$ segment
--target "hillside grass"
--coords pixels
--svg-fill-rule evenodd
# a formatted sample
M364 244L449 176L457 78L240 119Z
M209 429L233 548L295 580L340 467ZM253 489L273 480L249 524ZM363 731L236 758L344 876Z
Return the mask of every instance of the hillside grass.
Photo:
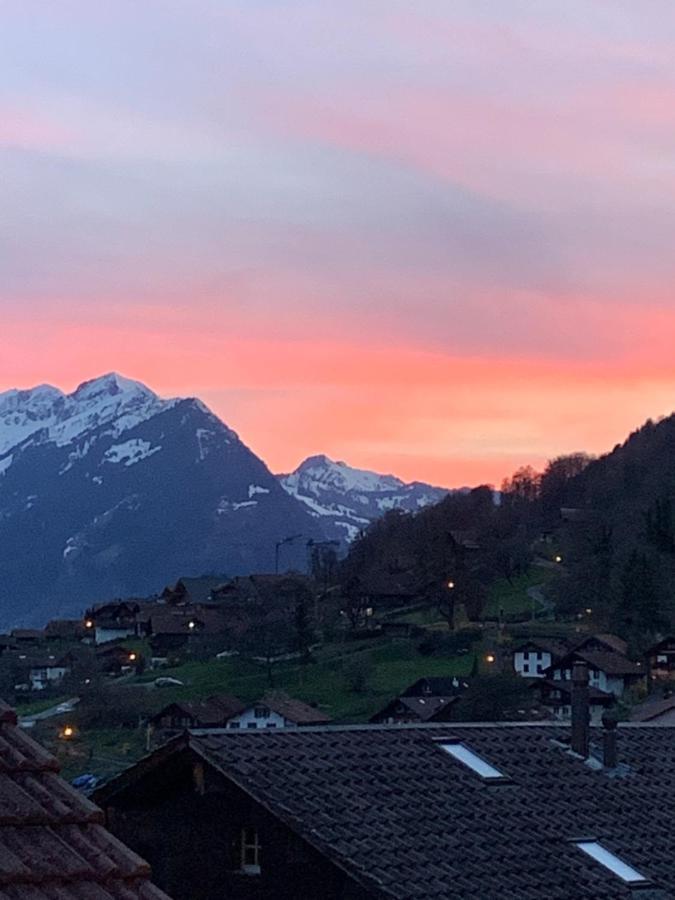
M510 582L504 578L498 580L491 585L483 614L486 618L498 618L502 609L504 616L511 616L520 615L532 617L533 600L526 594L529 588L543 586L553 577L557 574L555 569L533 566L526 574L514 577ZM539 614L541 607L535 600L535 614Z

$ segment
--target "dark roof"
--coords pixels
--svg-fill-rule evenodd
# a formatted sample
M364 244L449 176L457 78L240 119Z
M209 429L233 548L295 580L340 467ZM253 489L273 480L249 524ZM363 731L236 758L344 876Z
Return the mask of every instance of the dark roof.
M652 655L657 654L661 651L666 651L675 649L675 636L669 636L656 643L647 650L645 655Z
M178 609L172 609L168 607L162 607L160 611L152 613L150 619L152 635L189 635L193 633L205 634L218 634L224 632L227 624L219 613L211 609L207 609L197 606L185 606ZM188 626L191 621L197 624L193 630Z
M608 633L600 633L587 635L573 645L572 649L582 649L589 644L596 643L600 643L607 649L625 655L628 650L628 645L626 641L616 635Z
M47 638L76 639L86 635L86 630L81 620L67 620L52 620L48 622L45 628L45 633Z
M666 713L670 712L675 709L675 695L671 697L659 700L647 700L631 709L631 721L638 722L646 722L655 720Z
M513 648L512 653L521 652L533 647L537 650L549 653L553 656L560 658L564 656L569 652L570 648L563 639L543 637L533 637L519 644Z
M18 640L40 640L45 638L45 632L37 629L13 629L10 633L11 637Z
M458 700L457 696L446 697L432 696L402 696L393 700L371 718L371 722L381 721L389 716L394 717L399 714L400 704L404 707L407 715L411 715L421 722L432 721L438 714L454 704Z
M456 724L268 730L186 736L161 749L96 792L97 801L112 804L149 772L162 769L169 754L191 750L249 794L285 824L348 873L374 897L414 900L481 900L506 896L525 900L610 900L633 897L631 887L575 847L575 839L595 839L654 883L640 897L675 898L673 818L675 814L675 742L672 728L634 725L618 726L620 768L608 771L569 752L569 726L532 724ZM490 783L437 746L442 739L462 742L507 776L500 784ZM595 753L602 736L594 728L592 744Z
M178 711L192 718L195 722L197 727L217 726L225 723L231 718L244 711L245 705L236 697L224 694L211 697L204 700L198 700L176 701L169 704L152 717L152 722L158 722L173 710Z
M330 717L311 706L297 699L276 695L267 695L259 702L251 706L263 705L292 722L301 725L305 724L310 725L326 724L332 721Z
M103 828L103 812L58 776L59 766L55 758L17 727L15 713L0 701L0 897L4 900L148 900L169 900L165 894L149 883L149 866Z
M602 671L609 675L644 675L646 670L637 663L628 659L619 653L611 651L581 650L573 650L544 671L548 672L555 669L570 668L575 659L587 662L591 668Z
M471 682L470 678L458 676L432 676L420 678L402 692L401 696L435 696L442 697L461 693L469 687ZM429 688L430 693L426 694L424 690L425 686Z

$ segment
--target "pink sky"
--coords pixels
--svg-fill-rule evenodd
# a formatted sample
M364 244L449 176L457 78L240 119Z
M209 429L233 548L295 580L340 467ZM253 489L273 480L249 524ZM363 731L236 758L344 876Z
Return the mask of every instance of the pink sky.
M3 52L0 56L0 310L2 326L0 389L49 382L66 388L113 368L166 394L199 395L276 471L293 469L304 456L318 452L404 477L451 485L500 480L520 464L540 465L559 452L608 450L648 417L671 414L675 387L672 235L675 227L675 8L661 1L603 3L466 0L412 5L402 0L229 2L93 4L70 0L46 8L36 0L3 3Z

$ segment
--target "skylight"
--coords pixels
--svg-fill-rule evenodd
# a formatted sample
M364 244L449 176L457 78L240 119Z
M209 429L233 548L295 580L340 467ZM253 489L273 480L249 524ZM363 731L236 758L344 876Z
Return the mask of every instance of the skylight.
M481 777L487 780L500 779L504 779L506 776L475 753L465 745L460 743L441 743L440 745L443 750L468 767Z
M582 841L575 843L577 847L620 878L622 880L627 883L643 882L647 880L643 875L609 851L599 843L595 841Z

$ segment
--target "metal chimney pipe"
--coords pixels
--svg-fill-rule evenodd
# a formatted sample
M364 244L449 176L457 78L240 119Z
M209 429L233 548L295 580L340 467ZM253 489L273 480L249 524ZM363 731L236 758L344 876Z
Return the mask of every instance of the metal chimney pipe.
M587 663L579 661L574 663L572 673L571 716L571 744L572 750L584 758L588 758L589 752L589 691L588 686L589 680Z
M618 764L617 741L617 722L612 714L605 712L602 717L603 729L603 764L605 768L614 769Z

